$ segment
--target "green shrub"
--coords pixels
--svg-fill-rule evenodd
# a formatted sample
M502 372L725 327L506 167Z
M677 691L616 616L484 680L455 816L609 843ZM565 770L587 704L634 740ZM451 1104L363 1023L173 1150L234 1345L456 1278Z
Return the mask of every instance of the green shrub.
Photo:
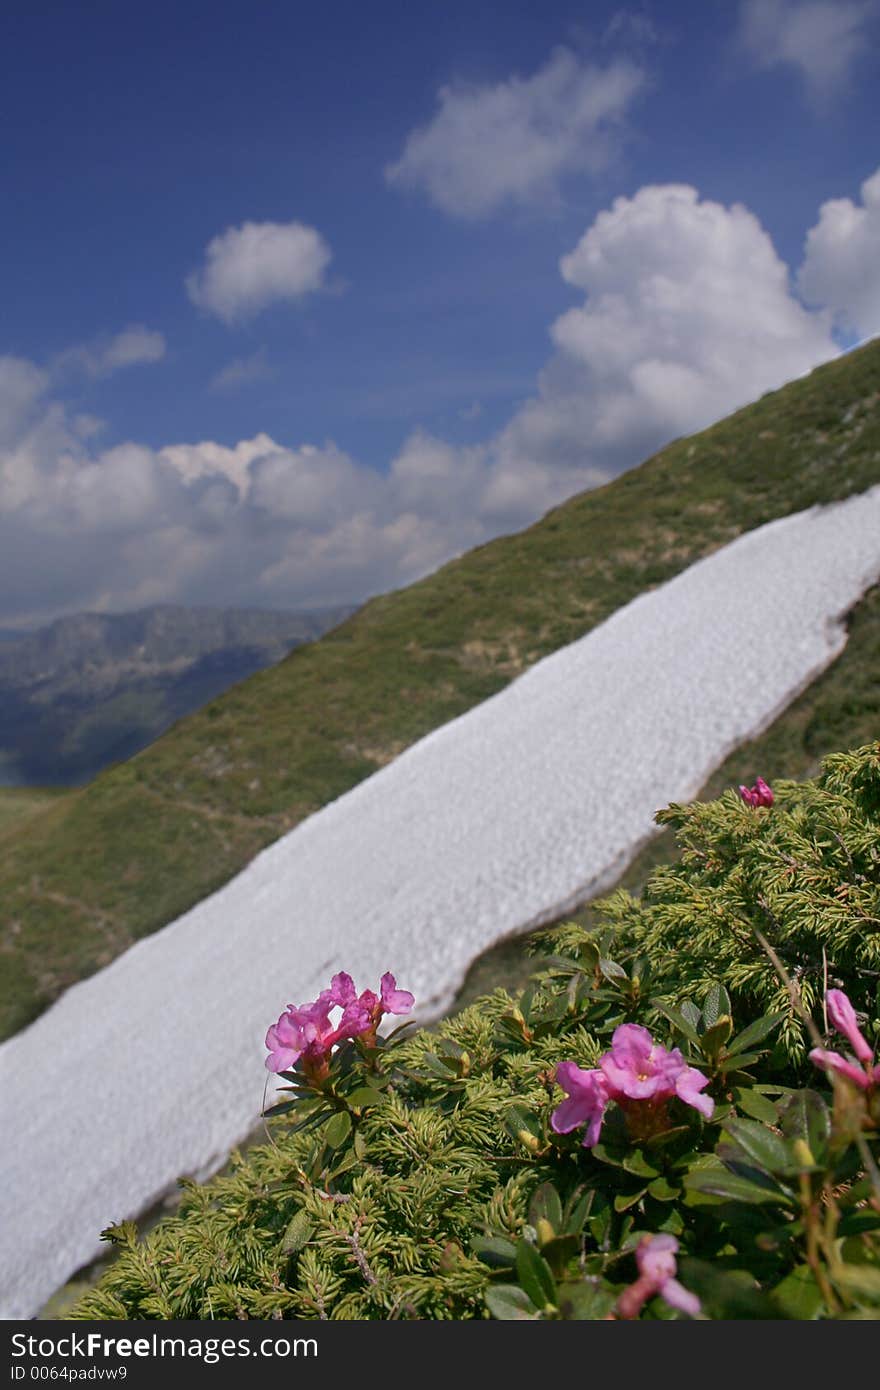
M230 1171L202 1186L187 1182L180 1211L141 1240L131 1222L107 1230L120 1255L72 1315L79 1318L542 1318L669 1317L677 1314L642 1270L658 1234L677 1247L677 1278L710 1318L880 1317L880 1067L857 1083L811 1062L807 1051L829 1036L822 1002L828 989L846 992L874 1049L880 1036L880 744L826 759L815 782L776 784L773 807L748 807L733 789L712 803L670 807L657 818L674 826L683 851L679 864L654 871L641 900L619 893L602 903L598 930L567 923L537 938L545 969L517 1000L500 989L429 1032L406 1025L372 1047L357 1038L338 1047L322 1080L297 1069L283 1074L290 1092L275 1108L270 1143L234 1157ZM555 1076L560 1061L593 1069L624 1023L637 1023L707 1078L708 1118L678 1094L662 1104L611 1102L594 1146L584 1148L581 1129L557 1134L550 1120L564 1097Z

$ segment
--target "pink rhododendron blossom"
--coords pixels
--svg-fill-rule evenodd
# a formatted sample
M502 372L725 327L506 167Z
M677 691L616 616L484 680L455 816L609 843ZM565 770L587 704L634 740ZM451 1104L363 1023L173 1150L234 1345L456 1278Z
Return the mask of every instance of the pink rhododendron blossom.
M381 1004L384 1013L398 1015L407 1014L414 1005L414 996L410 992L397 989L394 974L386 973L381 978Z
M871 1083L873 1078L870 1072L830 1050L815 1048L808 1053L809 1058L815 1065L832 1070L847 1077L862 1089L866 1089Z
M681 1285L675 1277L677 1270L676 1256L679 1246L675 1237L669 1234L644 1236L636 1250L636 1259L639 1271L639 1278L620 1294L616 1307L617 1316L626 1319L637 1318L647 1300L657 1295L675 1309L693 1317L699 1314L701 1306L699 1298Z
M752 788L748 788L741 784L738 789L741 797L746 804L754 807L761 806L772 807L774 800L774 795L770 787L763 778L758 777Z
M832 989L827 991L825 998L828 1015L836 1031L846 1038L860 1062L869 1064L873 1063L873 1051L857 1025L855 1010L846 994L842 990Z
M714 1101L701 1093L708 1084L708 1078L686 1063L679 1049L669 1050L654 1042L649 1031L640 1025L623 1023L613 1032L611 1049L600 1059L598 1068L584 1071L568 1060L557 1065L556 1080L570 1096L552 1113L551 1124L555 1132L566 1133L584 1123L588 1127L582 1145L590 1148L597 1142L606 1105L613 1099L623 1109L631 1135L642 1138L669 1128L665 1103L675 1096L709 1119L714 1111Z
M299 1006L290 1005L267 1033L265 1042L269 1052L266 1062L267 1069L276 1072L286 1071L298 1063L307 1074L316 1079L326 1075L330 1053L337 1042L358 1037L375 1044L376 1030L384 1013L407 1013L414 1003L413 994L398 990L392 974L382 976L382 997L367 989L358 995L351 976L342 971L332 977L329 989L323 990L315 1001ZM341 1009L341 1015L334 1024L331 1020L331 1011Z
M833 989L826 992L825 1001L829 1017L836 1030L849 1041L861 1066L833 1051L822 1048L814 1048L809 1054L809 1059L816 1065L835 1072L846 1077L864 1090L880 1085L880 1064L874 1066L874 1053L858 1027L854 1008L843 991Z
M586 1125L586 1133L582 1143L584 1147L591 1147L597 1142L605 1109L609 1099L607 1083L601 1069L583 1070L572 1062L566 1061L558 1064L556 1074L557 1083L569 1094L569 1099L561 1103L554 1111L551 1117L551 1127L558 1133L567 1133L582 1125Z
M613 1034L611 1050L600 1060L600 1066L608 1084L610 1096L615 1099L668 1099L674 1094L708 1118L713 1114L714 1104L710 1097L699 1095L708 1083L708 1079L695 1069L688 1066L678 1048L669 1050L654 1042L649 1031L640 1025L625 1024L618 1027Z

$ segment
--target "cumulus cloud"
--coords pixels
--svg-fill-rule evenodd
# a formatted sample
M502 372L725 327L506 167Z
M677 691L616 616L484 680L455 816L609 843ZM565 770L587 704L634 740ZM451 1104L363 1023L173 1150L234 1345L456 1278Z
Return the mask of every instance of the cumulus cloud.
M573 493L606 482L678 435L690 433L836 354L833 313L854 312L867 297L880 174L862 187L863 204L825 204L809 239L801 280L825 307L807 308L792 291L789 272L757 218L742 205L722 206L686 185L647 186L600 213L560 264L561 275L579 301L550 325L554 350L533 395L494 438L463 448L416 428L383 470L370 468L330 441L289 445L261 432L230 447L210 440L151 449L130 441L101 450L89 425L52 397L49 373L22 358L0 357L0 623L33 623L75 608L125 609L160 601L291 607L357 599L411 582L450 558L498 534L525 525Z
M866 50L869 42L868 26L877 13L876 0L743 0L740 18L740 39L758 68L768 69L786 64L801 73L813 98L823 101L836 94L846 82L856 62Z
M797 278L800 291L806 302L825 305L832 309L840 326L863 339L880 333L880 168L861 187L861 205L846 197L830 200L822 204L817 224L808 232L804 261Z
M538 474L532 486L557 493L552 501L615 475L669 439L696 430L836 354L828 312L808 312L791 293L788 271L756 217L740 204L729 207L703 199L688 185L643 186L632 198L620 197L598 217L560 267L565 280L586 294L585 303L559 316L550 332L558 352L541 375L538 394L517 413L497 440L493 473L498 496L515 500L530 469Z
M284 224L245 222L214 237L208 244L202 266L187 277L186 288L192 303L231 325L249 318L275 303L296 301L324 287L324 275L331 258L330 248L316 229L296 221Z
M528 78L514 76L492 86L455 82L438 90L439 109L431 122L409 133L400 159L385 169L386 180L392 185L422 189L436 206L452 216L484 218L505 203L544 203L558 200L560 179L570 173L595 172L607 165L615 152L620 125L645 80L642 71L630 61L617 60L604 67L585 62L569 49L557 48L545 64Z
M121 369L137 365L151 364L162 360L166 354L166 342L162 333L134 323L115 335L103 335L88 343L79 344L66 349L55 359L54 366L56 370L74 369L83 372L92 379L104 378Z

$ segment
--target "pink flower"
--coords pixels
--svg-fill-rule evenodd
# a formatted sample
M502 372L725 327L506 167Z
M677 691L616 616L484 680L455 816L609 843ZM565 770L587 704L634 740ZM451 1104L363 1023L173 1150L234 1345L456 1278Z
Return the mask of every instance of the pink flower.
M382 1013L400 1015L408 1013L414 1004L414 996L410 992L397 989L394 974L386 973L380 979Z
M695 1069L688 1066L679 1049L669 1050L654 1042L649 1031L640 1025L625 1024L618 1027L612 1036L612 1048L600 1061L612 1098L621 1100L625 1097L634 1100L649 1099L663 1100L675 1095L710 1119L715 1106L711 1098L698 1094L708 1085L708 1079Z
M582 1146L591 1148L598 1140L605 1109L610 1100L616 1101L624 1111L631 1134L642 1139L668 1128L665 1103L675 1096L709 1119L714 1111L714 1100L701 1094L709 1079L687 1064L678 1049L669 1050L654 1042L648 1029L636 1024L622 1024L613 1033L611 1049L600 1059L598 1068L586 1071L567 1061L557 1065L556 1080L571 1097L554 1110L550 1123L555 1132L566 1133L584 1123L587 1127Z
M844 992L836 989L827 990L825 998L828 1014L835 1029L848 1040L859 1062L873 1064L873 1051L858 1027L854 1008Z
M558 1133L567 1133L583 1124L587 1127L582 1143L584 1147L591 1147L597 1142L605 1109L609 1099L607 1083L601 1069L583 1070L573 1062L565 1061L558 1064L556 1071L557 1083L569 1094L569 1099L561 1103L554 1111L551 1117L551 1127Z
M679 1248L677 1239L668 1233L644 1236L636 1250L636 1259L640 1277L620 1294L616 1307L617 1316L626 1319L637 1318L647 1300L656 1295L661 1296L671 1307L692 1317L698 1316L701 1307L699 1298L681 1285L675 1277L677 1270L675 1255Z
M393 975L386 973L382 978L381 997L367 989L358 996L351 976L343 971L332 977L329 989L323 990L315 1001L299 1006L290 1005L267 1033L265 1042L270 1054L266 1059L266 1069L276 1072L286 1071L298 1063L307 1074L316 1079L326 1075L329 1057L333 1047L342 1040L364 1037L367 1042L375 1042L376 1029L384 1013L407 1013L415 1001L411 992L397 990ZM333 1009L342 1009L341 1016L334 1025L330 1016Z
M809 1058L816 1065L843 1075L864 1090L880 1083L880 1065L874 1066L874 1053L858 1027L854 1008L844 992L832 989L826 992L825 1000L828 1014L834 1027L849 1042L861 1065L860 1066L837 1053L823 1048L815 1048L809 1054Z
M756 779L753 789L757 799L756 804L766 806L772 806L774 799L774 794L768 784L759 775Z
M772 806L774 799L774 795L770 787L763 778L758 777L751 790L741 784L738 789L741 797L745 803L753 807L762 806Z
M829 1050L818 1048L814 1048L808 1055L810 1060L816 1065L836 1072L847 1077L862 1089L867 1089L874 1079L871 1073L844 1058L839 1054Z

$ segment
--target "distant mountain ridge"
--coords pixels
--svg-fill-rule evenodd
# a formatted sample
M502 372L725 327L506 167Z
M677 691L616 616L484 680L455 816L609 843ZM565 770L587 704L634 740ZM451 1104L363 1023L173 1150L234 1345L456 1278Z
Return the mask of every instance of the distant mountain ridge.
M87 781L109 763L134 755L175 721L245 677L282 659L292 648L315 639L349 615L354 606L288 612L158 605L124 614L85 612L63 617L36 631L20 635L6 633L0 647L0 783L70 785Z

